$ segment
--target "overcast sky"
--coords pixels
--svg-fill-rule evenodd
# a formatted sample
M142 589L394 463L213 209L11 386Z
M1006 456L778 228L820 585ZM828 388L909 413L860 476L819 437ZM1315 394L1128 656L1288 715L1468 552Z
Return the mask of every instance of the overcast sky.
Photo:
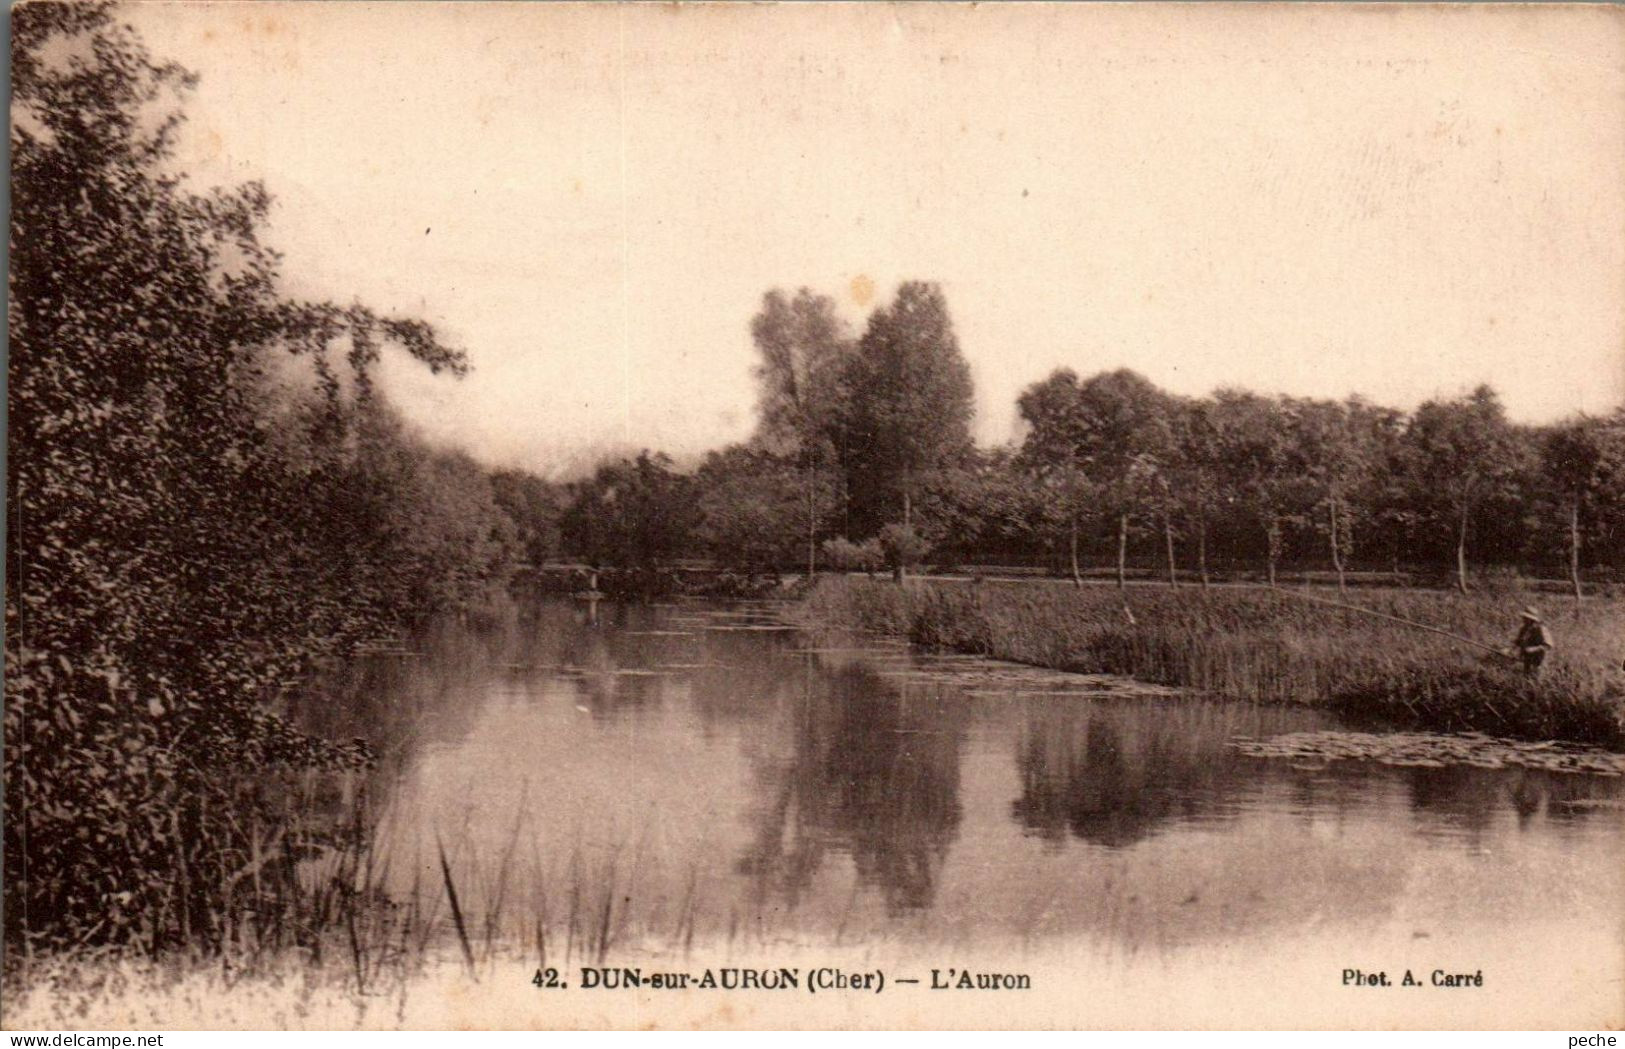
M145 5L128 12L155 50L199 72L182 158L200 180L263 179L278 201L269 240L284 251L291 290L424 316L469 352L475 371L460 383L392 365L385 378L397 402L428 433L492 461L548 470L609 442L693 453L746 435L754 404L748 324L765 289L806 285L838 296L854 325L903 278L941 281L977 385L977 437L993 443L1014 435L1013 397L1053 368L1132 367L1179 394L1232 385L1308 396L1364 395L1402 408L1488 380L1522 421L1613 408L1625 395L1625 21L1618 10L1535 8L926 7L605 7L293 3L269 5Z

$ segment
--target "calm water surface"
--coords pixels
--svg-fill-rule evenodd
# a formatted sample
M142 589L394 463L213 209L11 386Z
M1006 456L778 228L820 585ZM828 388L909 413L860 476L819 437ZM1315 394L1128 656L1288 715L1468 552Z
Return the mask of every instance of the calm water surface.
M1625 849L1621 778L1461 766L1399 768L1367 761L1297 761L1243 757L1231 741L1339 727L1316 710L1197 700L1135 685L921 653L866 637L785 629L766 606L624 606L541 600L485 630L444 624L411 655L365 657L306 713L319 731L369 737L383 756L371 786L394 889L439 892L436 839L445 846L470 913L513 935L598 923L616 944L668 944L712 936L766 944L902 942L1041 946L1080 938L1107 949L1171 948L1318 929L1337 936L1390 927L1421 939L1464 927L1575 921L1618 929Z

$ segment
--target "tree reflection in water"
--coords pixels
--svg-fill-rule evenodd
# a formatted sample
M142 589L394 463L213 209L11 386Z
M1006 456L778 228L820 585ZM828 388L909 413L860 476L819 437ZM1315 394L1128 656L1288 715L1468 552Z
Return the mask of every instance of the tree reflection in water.
M964 706L939 688L889 680L857 665L830 671L815 670L809 661L790 704L792 745L788 759L758 763L765 796L756 814L757 832L738 868L753 879L758 904L778 899L793 907L803 897L829 852L850 854L860 886L876 888L893 917L932 905L939 875L960 823L960 752L964 737Z
M669 925L666 909L687 894L711 900L713 929L731 929L753 909L765 932L870 928L887 916L913 929L1035 929L1058 935L1092 928L1113 936L1129 922L1140 939L1189 942L1306 921L1327 903L1326 891L1360 885L1335 903L1338 915L1378 917L1406 894L1411 861L1464 846L1475 856L1571 855L1550 841L1553 828L1573 839L1575 856L1617 838L1621 780L1510 769L1398 768L1370 762L1244 758L1230 741L1328 729L1324 716L1299 709L1202 700L1043 694L990 696L986 675L944 673L943 660L919 660L895 648L810 648L807 637L750 624L742 613L605 604L595 626L576 602L539 601L493 623L444 622L403 643L404 652L363 657L336 668L322 688L297 697L301 724L338 739L366 735L380 761L367 786L376 810L397 812L401 845L445 813L475 813L479 855L501 857L530 798L515 788L533 778L554 790L530 809L536 837L579 851L583 826L612 851L633 826L640 842L639 899L648 920ZM1284 854L1309 878L1287 890L1275 866ZM1354 843L1394 841L1395 856L1365 857ZM1494 849L1520 828L1529 833L1529 849Z
M1050 840L1060 840L1068 830L1080 839L1108 847L1124 847L1146 839L1169 821L1218 815L1226 797L1225 780L1236 778L1235 763L1224 751L1222 735L1201 732L1196 725L1180 725L1171 720L1128 722L1108 711L1088 704L1065 709L1036 712L1027 724L1016 754L1022 793L1011 805L1012 818L1031 832Z
M1458 765L1407 768L1410 805L1422 829L1453 834L1480 848L1485 845L1493 830L1497 813L1504 807L1512 808L1519 828L1526 831L1540 819L1560 824L1573 823L1595 813L1613 810L1620 793L1617 782L1598 777L1570 775L1517 767L1492 769Z

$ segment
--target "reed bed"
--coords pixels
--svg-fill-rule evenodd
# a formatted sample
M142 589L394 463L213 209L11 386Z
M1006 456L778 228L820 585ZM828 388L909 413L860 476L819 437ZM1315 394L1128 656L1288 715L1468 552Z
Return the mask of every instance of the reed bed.
M1539 675L1466 642L1494 648L1509 644L1526 597L1513 593L1466 595L1435 591L1370 590L1351 599L1363 609L1436 627L1467 641L1325 604L1327 593L1253 587L1075 587L1043 583L915 581L906 585L832 576L818 581L795 613L806 624L850 627L902 637L923 646L1078 672L1116 674L1238 699L1325 706L1372 723L1447 731L1475 731L1523 739L1555 739L1625 749L1625 600L1597 597L1547 616L1557 645Z
M299 774L283 786L281 821L251 834L240 866L196 873L193 896L212 900L207 934L156 949L149 945L83 946L39 951L7 950L0 985L0 1026L76 1027L110 1002L123 1002L137 1016L144 1000L162 1000L164 1010L208 1009L207 996L192 1001L190 988L274 999L297 1014L300 1002L349 1003L385 1025L392 1005L405 1010L408 993L452 969L476 984L499 970L507 983L530 990L533 974L644 956L685 957L698 939L723 951L759 952L782 933L772 913L744 913L735 905L706 906L693 869L650 879L642 843L632 838L547 840L524 811L505 836L478 845L462 832L426 827L417 839L393 834L409 816L369 811L365 771ZM256 1026L252 1014L240 1014L229 1026ZM681 894L660 887L685 885Z

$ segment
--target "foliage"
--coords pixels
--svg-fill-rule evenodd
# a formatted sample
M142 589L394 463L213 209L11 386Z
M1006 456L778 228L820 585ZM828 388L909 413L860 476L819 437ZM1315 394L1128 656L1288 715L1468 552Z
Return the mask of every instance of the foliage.
M1099 486L1091 481L1091 473L1100 476L1101 471L1090 463L1089 424L1076 373L1069 369L1058 369L1043 381L1027 388L1018 398L1017 410L1028 430L1016 460L1023 472L1031 476L1044 493L1040 513L1036 518L1044 527L1062 530L1067 538L1070 568L1075 581L1079 578L1077 551L1081 522L1093 510L1098 510Z
M837 570L848 571L864 571L871 576L885 565L885 555L878 538L872 538L862 543L854 543L842 537L825 540L821 547L826 563Z
M1205 586L1214 571L1234 577L1247 564L1273 584L1283 565L1330 566L1341 588L1381 567L1394 577L1403 569L1431 582L1448 567L1465 586L1470 553L1489 573L1552 568L1565 559L1577 593L1582 575L1625 572L1625 503L1617 448L1625 414L1540 427L1512 427L1487 387L1455 401L1432 401L1410 415L1353 397L1340 401L1270 396L1227 388L1201 398L1177 398L1126 368L1083 377L1064 367L1022 391L1016 406L1024 429L1018 446L983 450L969 443L970 385L939 287L910 281L872 315L862 339L854 347L826 295L770 291L751 325L759 354L760 418L749 442L713 453L695 479L699 522L687 552L733 566L802 563L815 570L822 540L874 537L887 523L903 522L946 563L1064 566L1079 583L1104 560L1125 584L1132 564L1160 561L1171 584L1189 564Z
M697 522L694 535L699 549L721 566L749 571L771 570L796 561L805 537L819 533L826 509L833 501L833 471L797 470L793 464L746 446L734 446L709 454L695 475Z
M839 438L845 395L845 373L854 347L832 299L802 287L793 298L776 288L764 295L762 308L751 324L751 332L760 359L754 371L759 387L757 442L768 451L809 464L824 461Z
M847 372L851 364L853 344L835 310L834 300L802 288L792 300L776 289L764 295L762 311L754 318L750 329L761 360L754 371L760 387L759 422L754 444L774 455L792 461L801 476L800 527L797 533L805 539L807 574L816 571L817 544L835 504L832 474L846 440ZM724 510L739 503L738 495L723 501Z
M871 531L896 515L905 524L912 524L912 505L923 473L958 461L971 447L972 386L969 369L960 351L940 286L911 280L900 286L891 304L875 309L847 370L846 453L854 500Z
M490 476L492 499L512 523L515 539L523 555L532 566L539 566L560 553L559 519L562 512L558 488L541 478L521 470L508 469L494 471Z
M1210 418L1215 428L1218 458L1222 465L1221 482L1234 506L1254 521L1264 535L1268 580L1273 585L1284 548L1283 530L1296 477L1291 469L1291 449L1283 411L1278 401L1246 391L1228 389L1215 392Z
M689 546L695 519L691 479L675 471L669 456L644 450L634 459L625 459L601 465L592 477L569 486L568 502L560 524L566 547L593 565L650 572L674 559Z
M1014 466L1014 456L1008 448L988 451L974 450L955 465L929 472L923 477L914 528L935 547L941 557L955 561L977 550L1025 551L1042 547L1056 507L1044 489L1035 487L1024 472Z
M897 579L902 579L907 570L920 562L930 550L930 544L908 524L894 522L883 527L877 537L885 562L892 570Z
M1359 493L1369 485L1377 469L1384 436L1396 425L1394 413L1383 412L1356 398L1344 403L1291 398L1283 404L1292 446L1292 471L1303 487L1297 501L1301 509L1295 521L1324 537L1341 586L1345 585L1344 566L1354 552L1355 510Z
M1022 454L1023 463L1048 485L1064 508L1060 515L1068 523L1073 579L1078 580L1076 548L1079 519L1085 505L1096 507L1117 529L1120 583L1131 522L1152 513L1170 514L1172 508L1174 468L1178 447L1173 426L1177 417L1173 399L1135 372L1125 369L1102 373L1080 382L1074 372L1063 368L1022 394L1017 406L1029 428Z
M1467 591L1467 547L1475 516L1485 508L1513 501L1521 447L1516 443L1497 395L1488 386L1480 386L1466 397L1454 401L1434 400L1422 404L1410 419L1406 436L1416 500L1425 521L1439 531L1455 534L1459 588Z
M155 63L111 7L37 3L14 14L10 319L5 749L6 940L32 948L72 942L219 945L248 914L279 921L271 897L281 874L320 840L320 827L279 823L275 786L242 771L355 762L363 752L310 741L265 712L266 702L360 639L393 633L407 620L469 598L504 574L508 538L481 471L466 459L434 453L405 434L371 386L369 368L391 346L439 371L462 372L464 358L421 321L381 317L362 307L295 301L279 291L278 256L258 239L271 201L261 186L194 194L168 169L170 139L181 117L172 100L193 82L182 69Z
M1548 527L1536 530L1537 542L1568 549L1574 586L1578 589L1581 560L1588 538L1600 559L1625 560L1625 473L1625 408L1606 418L1579 417L1547 429L1540 439L1539 459L1542 484L1539 491L1548 511L1541 517ZM1549 526L1561 520L1569 526L1560 531ZM1562 541L1553 544L1546 535L1562 534Z

